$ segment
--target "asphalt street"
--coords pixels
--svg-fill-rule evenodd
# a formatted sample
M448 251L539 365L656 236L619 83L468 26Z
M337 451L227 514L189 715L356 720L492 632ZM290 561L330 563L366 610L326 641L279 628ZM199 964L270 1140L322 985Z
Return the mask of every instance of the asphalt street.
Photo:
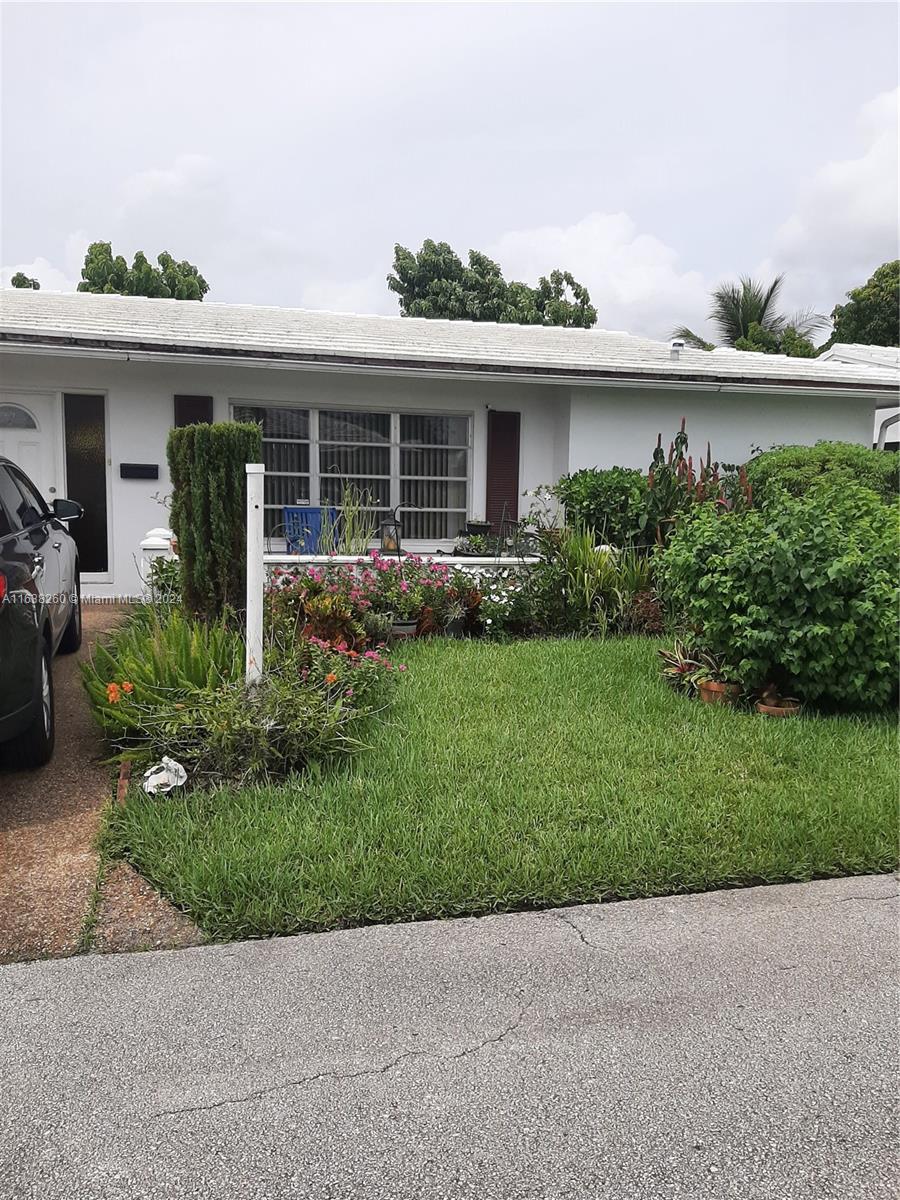
M15 964L0 968L0 1196L22 1200L154 1200L158 1198L476 1200L705 1200L894 1200L897 1186L897 883L885 875L465 920L379 927L270 941Z

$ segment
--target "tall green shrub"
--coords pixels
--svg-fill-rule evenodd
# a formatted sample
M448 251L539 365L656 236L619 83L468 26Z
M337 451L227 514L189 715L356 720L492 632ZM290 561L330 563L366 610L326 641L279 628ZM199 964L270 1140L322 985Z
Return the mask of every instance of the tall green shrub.
M751 460L747 465L747 476L758 500L774 499L780 490L795 496L802 496L816 483L823 480L833 484L859 484L872 489L885 501L897 495L900 485L897 455L872 449L854 443L822 441L813 446L792 445L773 448Z
M609 469L585 468L562 477L553 490L565 506L566 516L570 524L592 529L598 539L613 546L622 547L644 539L645 534L643 517L645 512L646 477L643 471L617 466Z
M172 485L171 526L176 537L182 568L183 601L188 610L207 619L216 619L227 606L241 608L244 596L246 548L246 463L262 461L262 437L259 425L228 422L216 424L197 424L170 431L167 454Z
M771 683L804 700L850 708L879 708L896 695L898 651L898 506L883 503L871 490L850 484L836 487L821 483L799 498L781 494L760 509L720 514L703 505L682 520L657 562L657 585L676 615L709 650L722 656L749 689Z

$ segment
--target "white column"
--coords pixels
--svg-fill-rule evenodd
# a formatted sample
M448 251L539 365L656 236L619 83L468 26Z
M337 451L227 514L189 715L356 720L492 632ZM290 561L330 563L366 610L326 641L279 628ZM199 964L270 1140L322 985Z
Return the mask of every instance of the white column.
M264 486L265 466L260 463L246 463L247 487L246 534L246 662L245 679L249 685L261 679L263 659L263 604L265 573L263 558L264 550Z

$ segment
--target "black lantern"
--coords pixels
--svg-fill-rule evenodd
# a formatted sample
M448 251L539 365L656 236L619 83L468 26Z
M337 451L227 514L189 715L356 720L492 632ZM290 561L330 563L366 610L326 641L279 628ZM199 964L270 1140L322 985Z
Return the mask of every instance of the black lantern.
M395 554L399 557L401 553L401 546L402 524L397 515L398 508L394 508L391 518L382 522L380 527L381 539L381 552L386 555Z

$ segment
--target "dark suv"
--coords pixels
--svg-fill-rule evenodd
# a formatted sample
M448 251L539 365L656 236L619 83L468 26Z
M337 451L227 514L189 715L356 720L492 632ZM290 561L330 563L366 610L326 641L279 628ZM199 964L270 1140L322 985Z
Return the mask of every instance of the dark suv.
M53 654L76 651L81 644L81 609L77 546L63 522L83 515L81 505L69 500L55 499L51 510L28 478L11 460L0 457L0 757L5 764L18 767L41 766L51 758L54 744L54 713L52 671Z

